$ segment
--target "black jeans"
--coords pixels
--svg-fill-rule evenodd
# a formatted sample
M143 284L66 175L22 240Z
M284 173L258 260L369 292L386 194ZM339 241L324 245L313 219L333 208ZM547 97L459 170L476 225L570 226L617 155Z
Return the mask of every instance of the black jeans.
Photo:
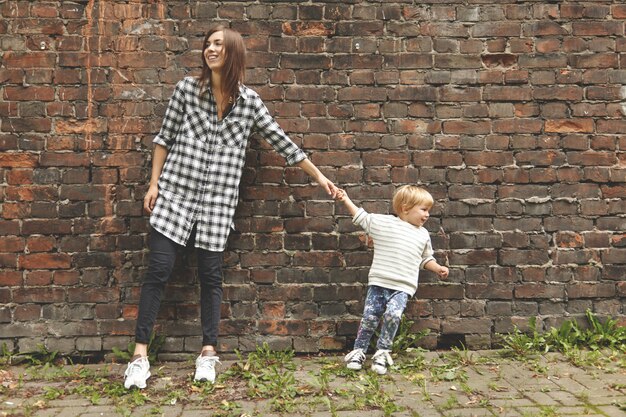
M150 257L148 270L144 278L141 290L138 317L136 325L135 340L138 343L148 344L159 310L164 288L174 267L177 251L183 247L155 230L151 230L150 239ZM201 290L201 320L203 336L203 345L217 346L217 341L222 299L222 270L223 252L214 252L196 248L197 254L198 273ZM187 247L192 247L195 240L195 228L188 242Z

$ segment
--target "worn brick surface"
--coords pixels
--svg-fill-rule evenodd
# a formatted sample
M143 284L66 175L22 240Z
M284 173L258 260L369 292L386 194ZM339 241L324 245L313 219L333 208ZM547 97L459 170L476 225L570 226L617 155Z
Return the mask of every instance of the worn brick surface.
M356 202L373 211L388 212L390 195L398 184L417 183L429 188L437 200L428 226L440 260L452 268L448 284L426 272L406 314L432 333L423 343L430 348L463 340L468 347L483 347L496 340L495 333L525 325L529 316L540 316L545 326L568 317L582 318L588 308L600 316L626 316L625 161L626 70L624 66L626 9L621 0L549 2L504 0L496 2L443 0L411 1L226 2L222 1L48 1L0 0L0 343L23 350L43 342L57 350L109 350L128 341L133 331L141 278L147 263L147 219L141 209L150 167L151 140L156 135L175 83L186 74L197 74L203 33L214 23L227 22L244 36L249 52L247 84L258 91L283 127L330 179L347 189ZM305 352L345 349L356 333L371 253L369 242L351 223L345 209L332 202L297 169L285 167L285 162L262 141L251 141L235 226L226 255L223 348L250 350L260 341ZM156 330L169 337L164 349L173 352L196 350L200 340L194 255L181 256L167 291Z

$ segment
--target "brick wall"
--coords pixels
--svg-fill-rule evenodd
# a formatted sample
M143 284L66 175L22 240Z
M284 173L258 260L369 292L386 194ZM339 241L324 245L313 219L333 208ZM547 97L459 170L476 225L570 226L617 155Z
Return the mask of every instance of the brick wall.
M439 259L452 269L447 283L426 272L406 312L418 329L429 328L426 347L446 346L461 341L473 348L493 346L497 335L538 316L546 327L583 314L588 308L600 316L626 317L626 130L625 5L621 0L569 1L478 0L229 2L189 1L4 1L0 1L0 235L0 342L15 350L28 351L43 343L52 351L108 351L132 340L141 277L147 263L147 218L142 213L152 140L158 129L175 82L198 70L202 34L216 22L228 22L245 36L249 54L248 84L258 91L281 125L323 171L369 211L389 212L389 197L398 184L415 183L426 185L438 201L428 225ZM356 334L371 253L362 234L352 226L346 210L326 198L298 169L285 167L283 161L261 141L250 145L236 227L227 252L221 349L251 349L259 341L304 352L345 349ZM167 337L167 352L191 352L199 347L198 298L193 256L181 257L165 298L157 330Z

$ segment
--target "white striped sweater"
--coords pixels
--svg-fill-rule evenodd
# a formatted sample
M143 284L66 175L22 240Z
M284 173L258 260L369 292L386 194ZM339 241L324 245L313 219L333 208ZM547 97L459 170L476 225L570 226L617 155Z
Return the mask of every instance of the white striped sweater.
M429 232L423 227L417 227L393 215L371 214L366 212L363 208L359 208L352 220L354 224L362 227L374 242L374 254L368 277L368 285L375 285L389 289L403 291L413 296L417 290L419 272L428 261L435 260Z

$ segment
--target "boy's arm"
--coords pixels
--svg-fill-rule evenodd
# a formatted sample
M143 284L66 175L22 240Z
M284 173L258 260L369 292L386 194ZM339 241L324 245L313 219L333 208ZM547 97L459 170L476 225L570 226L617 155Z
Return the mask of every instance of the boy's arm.
M356 214L359 208L354 204L343 189L337 189L336 199L344 203L350 214L353 216Z
M434 260L430 260L425 264L423 268L427 270L431 271L437 274L442 278L447 278L449 271L447 267L440 265Z

